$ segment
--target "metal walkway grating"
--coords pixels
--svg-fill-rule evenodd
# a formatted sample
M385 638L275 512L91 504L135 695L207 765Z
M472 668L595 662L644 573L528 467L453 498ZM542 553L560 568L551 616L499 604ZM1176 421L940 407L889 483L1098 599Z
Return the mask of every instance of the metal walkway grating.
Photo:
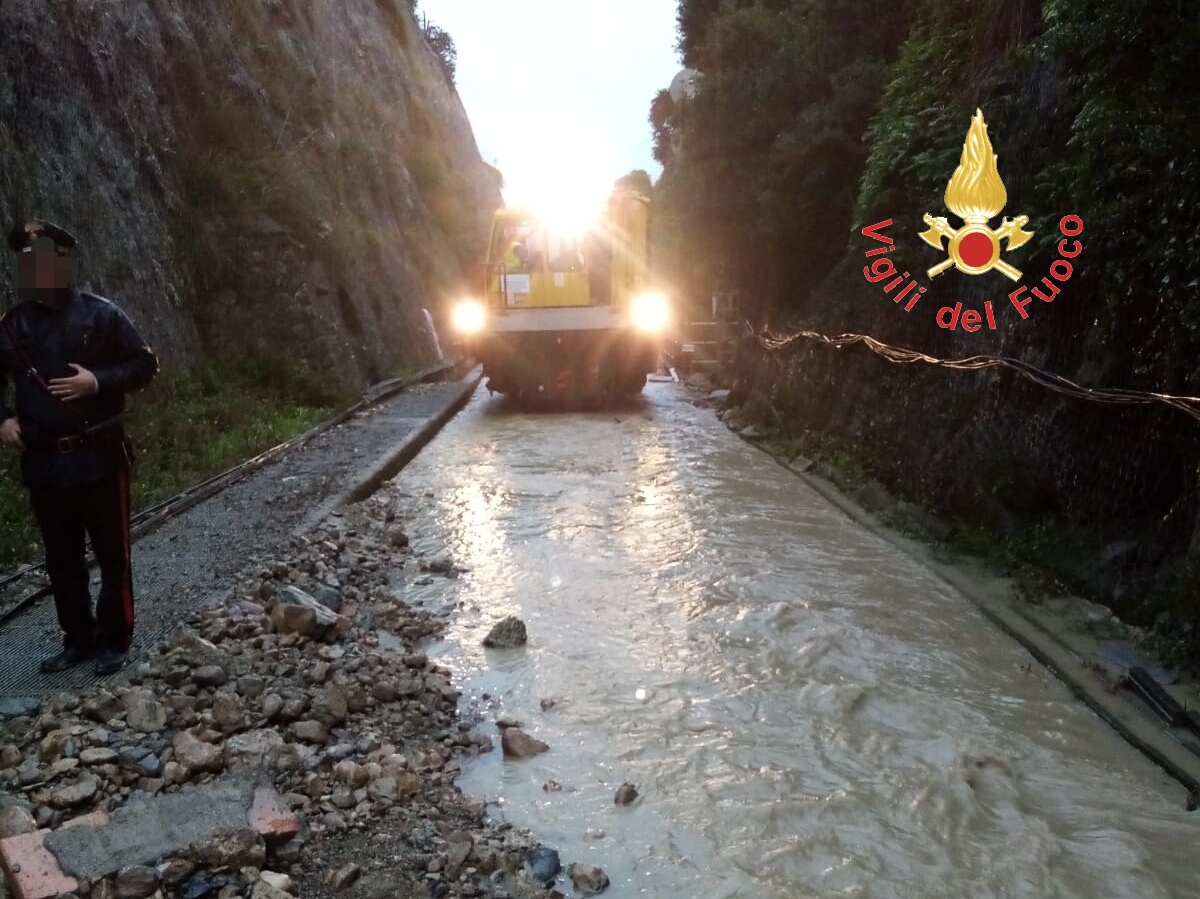
M37 697L64 692L73 692L111 680L119 675L97 677L88 662L73 669L50 675L39 672L38 664L42 658L52 655L61 648L61 637L51 600L47 600L30 613L25 614L4 629L3 653L0 657L0 688L5 696L26 696ZM170 633L177 622L174 617L164 613L161 602L156 610L161 613L152 617L145 614L138 622L131 664L136 664L137 659L146 658Z

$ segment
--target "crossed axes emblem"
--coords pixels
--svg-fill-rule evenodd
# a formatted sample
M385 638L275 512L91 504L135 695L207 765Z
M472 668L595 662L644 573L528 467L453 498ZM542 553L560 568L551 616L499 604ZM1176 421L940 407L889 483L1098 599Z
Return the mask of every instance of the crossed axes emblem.
M1025 244L1034 234L1021 229L1028 223L1028 216L1022 215L1014 219L1004 218L1000 227L994 230L987 227L986 221L972 220L959 229L951 228L946 218L925 214L923 220L931 229L918 235L926 242L941 251L943 238L949 239L948 248L949 258L929 269L927 273L931 279L953 266L968 274L980 274L994 268L1016 282L1023 275L1018 269L1000 259L1000 240L1008 239L1007 249L1011 250Z

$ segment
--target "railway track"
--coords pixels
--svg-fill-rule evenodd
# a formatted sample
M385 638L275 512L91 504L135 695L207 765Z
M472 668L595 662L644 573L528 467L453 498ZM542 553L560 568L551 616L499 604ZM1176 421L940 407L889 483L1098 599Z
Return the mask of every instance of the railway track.
M464 360L457 360L427 369L405 378L389 379L367 387L356 401L304 432L239 463L135 514L131 519L131 537L134 542L150 533L167 521L234 484L287 453L296 449L351 418L413 385L440 380L461 366ZM51 587L42 584L0 611L0 628L4 627L15 618L35 604L51 595ZM28 564L0 578L0 594L44 572L44 561ZM94 567L94 559L89 555L89 567Z

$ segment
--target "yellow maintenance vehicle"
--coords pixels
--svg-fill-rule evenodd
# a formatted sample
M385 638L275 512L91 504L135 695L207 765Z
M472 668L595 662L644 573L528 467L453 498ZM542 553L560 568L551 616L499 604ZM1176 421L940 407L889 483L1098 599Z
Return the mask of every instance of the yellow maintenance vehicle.
M482 296L461 301L453 310L452 321L466 351L482 364L489 391L531 398L537 396L610 399L637 394L646 382L647 373L657 368L662 338L671 320L666 297L647 289L649 200L635 191L622 188L613 192L603 213L580 234L527 211L506 208L495 212L480 287Z

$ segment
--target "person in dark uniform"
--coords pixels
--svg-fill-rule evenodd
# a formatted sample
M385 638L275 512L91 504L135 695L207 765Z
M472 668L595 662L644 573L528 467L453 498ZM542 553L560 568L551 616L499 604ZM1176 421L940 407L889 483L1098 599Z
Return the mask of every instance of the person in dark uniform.
M109 300L80 290L74 284L74 236L50 222L35 220L19 225L9 233L9 246L17 255L17 304L0 319L0 445L20 453L21 471L44 542L46 566L63 635L63 651L41 662L42 672L62 671L95 656L96 673L109 674L123 667L133 640L134 611L130 556L129 472L132 454L121 423L125 394L145 387L158 373L158 359L129 318ZM89 537L101 574L101 588L93 614L84 536ZM14 385L14 406L6 405L7 382Z

